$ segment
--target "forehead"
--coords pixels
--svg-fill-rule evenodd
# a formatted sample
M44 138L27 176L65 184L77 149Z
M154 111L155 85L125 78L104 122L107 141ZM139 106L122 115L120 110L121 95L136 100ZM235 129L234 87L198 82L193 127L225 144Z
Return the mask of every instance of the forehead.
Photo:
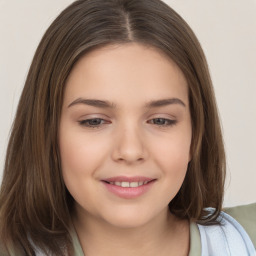
M188 101L188 88L186 80L182 72L176 64L167 56L158 49L140 44L136 43L130 43L121 45L110 45L91 51L85 55L76 63L67 80L66 85L64 100L68 102L73 100L79 97L106 98L118 103L126 103L127 99L132 99L134 105L142 100L159 98L176 97L182 98L183 101Z

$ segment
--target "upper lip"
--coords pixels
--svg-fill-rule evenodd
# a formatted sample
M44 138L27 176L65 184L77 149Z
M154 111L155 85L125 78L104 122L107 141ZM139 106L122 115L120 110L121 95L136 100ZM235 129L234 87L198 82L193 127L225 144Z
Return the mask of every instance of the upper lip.
M151 181L155 179L153 178L141 176L135 176L131 177L123 176L114 176L116 177L112 177L108 178L102 180L108 182L130 182Z

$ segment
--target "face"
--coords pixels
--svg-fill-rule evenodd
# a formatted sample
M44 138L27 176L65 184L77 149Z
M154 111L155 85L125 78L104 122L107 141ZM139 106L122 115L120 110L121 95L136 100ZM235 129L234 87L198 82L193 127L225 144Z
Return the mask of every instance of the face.
M78 215L87 218L93 218L105 223L119 227L136 227L147 223L167 212L169 203L174 197L182 185L190 158L190 146L192 133L189 106L187 83L181 71L173 61L169 59L158 50L135 43L130 44L109 46L89 52L79 60L71 72L66 84L61 117L59 139L62 170L65 184L75 201L75 209Z

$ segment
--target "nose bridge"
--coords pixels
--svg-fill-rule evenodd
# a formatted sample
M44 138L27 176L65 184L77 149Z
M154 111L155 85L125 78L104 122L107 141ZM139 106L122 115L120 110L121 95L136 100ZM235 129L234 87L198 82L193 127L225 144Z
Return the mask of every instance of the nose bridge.
M134 120L127 121L128 121L121 123L123 124L119 124L115 132L116 133L114 146L115 145L113 153L113 157L115 161L124 161L128 163L130 163L144 160L146 157L146 149L142 129L139 124Z

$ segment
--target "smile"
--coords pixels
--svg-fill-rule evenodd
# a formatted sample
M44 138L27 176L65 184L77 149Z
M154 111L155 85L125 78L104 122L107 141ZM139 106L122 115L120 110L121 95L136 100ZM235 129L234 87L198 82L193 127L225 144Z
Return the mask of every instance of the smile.
M156 180L157 179L147 177L143 177L139 176L134 177L118 176L119 177L114 177L102 180L103 183L105 188L112 194L119 197L126 199L131 199L139 197L148 192L152 187Z
M115 182L109 182L109 184L110 184L122 187L132 187L130 188L138 187L144 185L145 185L151 181L145 181L131 182L121 181L123 182L117 181Z

